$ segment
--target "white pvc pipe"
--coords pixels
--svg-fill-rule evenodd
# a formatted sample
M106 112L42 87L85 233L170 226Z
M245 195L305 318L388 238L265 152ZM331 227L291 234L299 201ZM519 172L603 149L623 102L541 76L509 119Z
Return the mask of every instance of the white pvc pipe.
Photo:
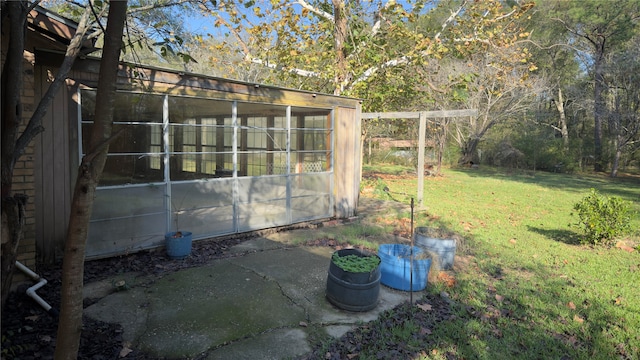
M46 284L47 280L41 277L23 264L16 260L15 266L20 270L28 276L34 281L38 281L36 284L27 289L26 294L37 302L41 306L51 315L57 318L58 311L54 309L35 292Z

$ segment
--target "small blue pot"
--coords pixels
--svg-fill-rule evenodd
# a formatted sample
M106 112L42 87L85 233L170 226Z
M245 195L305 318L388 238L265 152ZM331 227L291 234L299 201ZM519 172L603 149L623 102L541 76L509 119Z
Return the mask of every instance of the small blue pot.
M183 259L190 255L192 246L192 233L190 232L183 231L179 233L183 236L176 236L177 232L170 232L165 235L165 240L167 255L172 259Z

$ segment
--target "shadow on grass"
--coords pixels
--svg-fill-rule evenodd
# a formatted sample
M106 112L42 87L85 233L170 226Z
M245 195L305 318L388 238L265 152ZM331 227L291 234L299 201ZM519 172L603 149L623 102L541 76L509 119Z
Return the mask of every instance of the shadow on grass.
M633 334L628 335L624 323L624 316L632 316L631 312L621 307L616 308L607 300L580 289L572 278L558 273L544 263L522 267L503 267L499 259L479 259L473 277L464 277L451 292L456 301L453 305L457 317L435 329L433 333L440 350L452 349L457 358L510 359L584 359L596 354L598 359L621 358L635 358L638 354L638 341ZM527 276L534 281L526 281Z
M422 316L435 316L441 313L437 306L443 299L449 303L451 314L446 320L437 323L419 322L415 318L409 323L417 326L417 332L409 335L399 332L406 328L388 320L402 318L402 308L392 310L389 316L381 318L382 324L370 324L352 331L349 336L334 341L346 346L352 346L348 339L368 338L372 332L381 331L383 339L378 344L380 352L389 355L396 349L421 348L419 354L437 357L502 359L584 359L599 354L593 358L635 358L638 354L638 339L630 327L637 323L631 320L627 325L624 319L634 317L632 311L596 295L562 270L562 266L540 260L511 264L501 257L487 254L485 244L470 234L464 233L465 246L456 250L455 285L429 280L428 295L419 301L431 305L425 308L414 308ZM568 229L546 229L528 226L528 230L541 234L550 239L568 244L579 244L579 234ZM395 203L381 212L396 219L396 226L409 215L406 204ZM422 212L415 223L419 225L451 230L451 225L439 218L422 217ZM420 338L421 344L415 344L416 337Z
M545 229L527 225L528 231L534 232L544 236L552 240L565 243L571 245L580 245L580 235L573 231L565 229Z
M631 201L637 199L638 193L637 189L640 188L640 177L624 177L612 178L605 175L571 174L556 173L541 171L534 171L519 169L515 169L495 168L487 166L479 169L453 168L450 170L462 172L472 177L484 177L505 180L509 180L516 181L527 184L533 184L552 189L564 189L562 190L582 193L586 193L590 188L594 188L605 193L610 196L618 196Z

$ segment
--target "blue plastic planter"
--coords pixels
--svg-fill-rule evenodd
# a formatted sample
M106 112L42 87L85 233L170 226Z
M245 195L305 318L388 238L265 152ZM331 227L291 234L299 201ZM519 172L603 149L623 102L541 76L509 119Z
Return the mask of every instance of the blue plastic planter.
M175 259L183 259L190 255L192 246L192 233L190 232L182 231L180 237L176 237L176 232L170 232L165 235L165 241L167 254L170 258Z
M381 264L380 268L381 274L381 283L395 289L405 291L421 291L426 287L427 283L428 274L431 264L431 258L424 258L424 253L419 247L413 246L413 268L411 265L411 247L407 245L397 244L383 244L379 246L378 255L381 259Z

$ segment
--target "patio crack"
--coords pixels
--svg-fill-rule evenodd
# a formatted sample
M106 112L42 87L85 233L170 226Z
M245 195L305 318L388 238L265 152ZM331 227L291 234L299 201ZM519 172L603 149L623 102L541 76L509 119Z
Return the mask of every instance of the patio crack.
M303 310L305 315L305 320L309 322L309 314L307 308L301 304L293 297L289 295L278 280L272 277L267 274L260 272L253 268L240 264L234 263L234 265L239 267L254 274L259 277L265 280L270 282L275 283L281 295L289 301L290 303ZM303 296L311 305L313 303L305 296Z

